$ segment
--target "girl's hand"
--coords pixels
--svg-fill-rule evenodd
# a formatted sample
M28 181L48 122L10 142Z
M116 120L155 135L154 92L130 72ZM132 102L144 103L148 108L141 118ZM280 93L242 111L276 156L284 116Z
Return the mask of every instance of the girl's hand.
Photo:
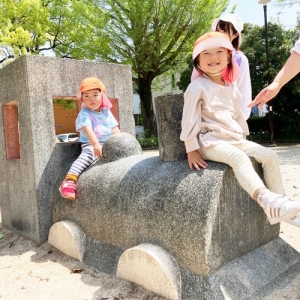
M198 150L195 150L187 153L189 166L191 170L196 169L196 170L200 170L202 168L206 168L208 165L203 158L201 154Z
M82 128L83 130L86 134L90 143L92 144L93 148L94 155L101 159L102 155L102 146L100 145L98 140L95 134L90 126L86 126Z
M99 158L103 157L102 156L102 148L100 144L98 143L94 144L93 147L94 155L98 157Z

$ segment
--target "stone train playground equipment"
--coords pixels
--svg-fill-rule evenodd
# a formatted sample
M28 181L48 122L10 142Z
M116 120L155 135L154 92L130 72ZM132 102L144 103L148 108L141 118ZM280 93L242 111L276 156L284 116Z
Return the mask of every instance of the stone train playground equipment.
M1 118L0 136L2 148L0 161L1 167L0 190L2 225L35 242L39 245L47 241L64 253L98 269L136 283L153 292L168 299L260 299L274 290L282 281L287 285L300 271L300 254L279 237L279 224L270 226L263 211L239 185L230 167L222 163L210 162L207 169L193 172L189 169L183 143L179 139L183 100L183 94L159 96L155 100L155 106L159 143L159 156L145 156L135 137L132 96L132 76L130 67L124 65L35 56L23 56L0 70ZM70 201L62 198L58 189L67 171L80 152L80 143L58 143L55 134L53 111L53 99L64 97L74 97L82 78L96 76L103 81L111 98L117 99L119 120L122 133L111 137L103 144L103 157L83 172L78 181L76 201ZM254 168L263 177L261 166L253 160Z

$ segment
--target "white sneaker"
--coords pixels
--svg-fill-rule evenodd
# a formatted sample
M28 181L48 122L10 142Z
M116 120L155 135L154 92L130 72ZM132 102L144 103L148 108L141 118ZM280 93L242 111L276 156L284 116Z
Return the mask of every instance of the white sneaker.
M287 223L291 224L295 226L300 227L300 214L298 214L293 217L285 221Z
M283 195L278 194L274 193L267 189L263 190L265 191L260 192L257 198L257 201L264 210L264 211L268 217L269 221L271 225L284 221L288 220L294 217L300 210L300 201L295 201ZM290 220L293 222L295 221Z

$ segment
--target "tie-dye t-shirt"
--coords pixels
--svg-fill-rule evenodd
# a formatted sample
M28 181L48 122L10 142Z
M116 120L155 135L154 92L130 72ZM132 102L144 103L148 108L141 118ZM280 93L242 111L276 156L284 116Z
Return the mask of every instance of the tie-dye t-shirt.
M100 112L91 111L85 108L83 108L79 113L76 120L76 131L80 132L80 136L79 141L85 143L89 142L88 138L83 130L83 127L90 126L94 132L99 142L103 143L106 139L112 135L111 127L112 128L118 125L118 123L108 108L102 108Z

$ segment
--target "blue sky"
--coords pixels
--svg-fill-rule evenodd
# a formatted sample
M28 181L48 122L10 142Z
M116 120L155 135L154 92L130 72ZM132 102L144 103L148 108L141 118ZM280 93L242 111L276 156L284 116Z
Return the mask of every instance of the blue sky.
M224 14L229 13L232 8L234 4L238 3L235 13L239 15L242 19L244 23L249 23L256 24L261 26L264 25L264 14L263 5L258 3L259 0L231 0L228 8ZM285 26L285 29L293 29L296 25L296 21L297 11L300 11L300 5L295 5L289 8L287 7L283 9L275 5L275 1L272 1L267 4L267 18L269 22L273 17L276 21L279 17L280 22Z

